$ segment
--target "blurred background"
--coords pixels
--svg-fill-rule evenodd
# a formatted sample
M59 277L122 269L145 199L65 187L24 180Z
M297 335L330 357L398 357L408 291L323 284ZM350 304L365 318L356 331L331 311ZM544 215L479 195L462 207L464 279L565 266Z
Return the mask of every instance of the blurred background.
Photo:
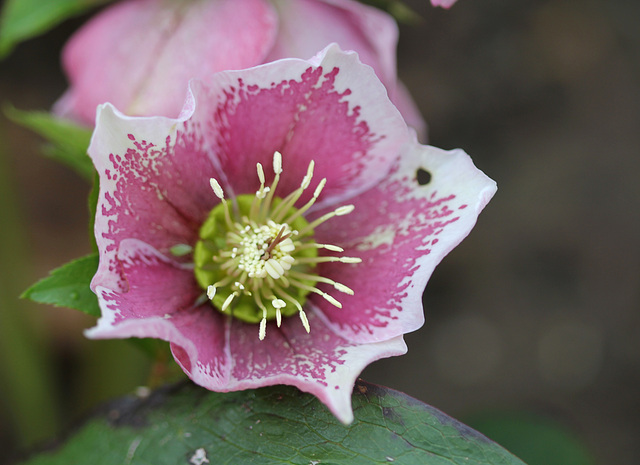
M499 190L469 237L438 266L424 294L427 325L406 337L410 352L403 357L380 361L365 370L362 378L400 390L480 429L509 448L514 438L534 450L563 438L575 448L573 458L563 460L560 452L534 463L640 463L640 39L640 3L636 1L578 0L462 0L449 11L429 7L426 0L406 1L423 18L420 23L400 25L399 74L415 98L429 126L429 143L446 149L460 147L472 155L477 166L498 182ZM39 155L40 139L0 115L0 452L0 462L74 424L97 403L145 384L150 370L144 355L126 341L87 341L81 333L94 322L80 312L34 304L16 298L29 285L59 265L90 252L86 199L90 186L72 171ZM48 109L67 86L59 65L59 51L68 37L87 17L70 20L46 35L21 44L0 66L0 100L22 109Z

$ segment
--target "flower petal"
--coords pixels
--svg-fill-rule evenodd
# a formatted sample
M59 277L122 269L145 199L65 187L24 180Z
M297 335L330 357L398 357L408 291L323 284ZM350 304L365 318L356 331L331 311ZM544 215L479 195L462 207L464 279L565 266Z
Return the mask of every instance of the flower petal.
M258 340L256 326L243 324L233 320L231 329L230 352L233 362L231 385L226 390L237 390L277 384L293 385L316 396L343 422L349 424L353 419L351 404L351 393L356 379L366 366L377 359L406 354L406 345L401 337L373 344L353 344L336 335L326 327L320 319L309 312L308 317L311 329L310 334L306 332L297 318L287 318L279 330L274 324L268 326L265 341Z
M350 201L356 207L354 212L346 216L334 218L315 230L318 242L336 244L345 248L345 254L362 258L362 264L325 263L320 268L318 273L353 288L354 296L340 294L343 309L339 310L315 295L309 300L310 308L319 309L328 325L347 340L365 343L385 340L417 329L424 323L421 297L424 287L433 270L443 257L467 236L475 223L478 215L496 191L495 183L475 167L468 156L461 149L448 152L433 147L420 145L415 139L404 148L399 164L385 180L375 187ZM420 185L418 170L430 173L431 179L426 185ZM322 287L327 292L336 294L331 287Z
M203 292L194 281L192 268L174 262L143 242L129 239L121 242L118 252L118 260L129 285L126 293L100 286L96 288L102 314L95 327L85 331L88 338L107 338L150 337L170 341L177 361L189 376L197 378L205 370L207 381L216 375L218 383L224 384L228 378L229 362L225 348L226 341L225 330L228 318L214 310L209 303L197 304ZM186 352L192 357L185 357Z
M104 102L111 102L128 114L177 116L183 104L189 78L202 78L221 70L240 69L261 63L270 49L276 34L277 19L271 5L264 0L227 0L192 2L172 2L153 0L135 0L120 2L106 10L89 22L70 40L63 53L63 63L72 87L53 109L57 114L74 117L87 124L92 124L96 106Z
M274 151L279 150L283 155L283 176L279 186L280 192L288 193L298 187L310 161L315 160L315 179L327 177L329 181L322 197L324 202L335 201L362 191L375 184L395 160L390 154L396 153L408 136L407 128L399 113L387 98L385 89L369 67L360 63L355 53L344 53L333 44L311 60L286 59L243 71L217 73L210 82L194 88L199 107L195 116L201 126L211 129L206 136L215 142L212 149L220 159L222 168L235 194L255 191L258 186L257 176L248 175L257 162L270 167ZM213 109L205 106L210 101L215 102Z
M191 101L183 118L177 120L160 117L133 118L122 115L109 104L99 107L95 131L89 149L89 153L100 176L100 191L95 226L96 238L101 257L98 273L93 281L93 287L100 285L115 290L125 290L118 268L116 253L121 239L138 238L164 253L175 244L194 244L200 225L217 200L209 188L209 178L217 175L210 157L204 152L198 130L185 121L193 105Z
M396 50L398 38L398 27L392 17L379 9L351 0L280 0L275 3L280 21L276 40L266 62L289 57L307 59L334 42L343 50L356 51L363 63L372 66L378 77L386 87L391 101L396 105L408 124L416 129L420 134L424 134L425 123L403 85L397 80L396 69Z
M398 28L392 17L376 8L364 5L359 2L346 0L279 0L275 4L280 20L276 41L266 61L271 61L283 58L297 58L308 59L332 43L337 43L342 50L356 51L361 61L373 67L380 80L392 89L396 84L396 66L395 53L398 37Z

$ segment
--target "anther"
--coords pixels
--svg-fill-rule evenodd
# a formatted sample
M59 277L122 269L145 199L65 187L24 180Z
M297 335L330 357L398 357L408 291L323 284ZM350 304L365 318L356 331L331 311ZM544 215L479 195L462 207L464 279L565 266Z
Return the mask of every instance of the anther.
M330 295L326 293L321 293L320 295L326 300L330 303L338 308L342 308L342 304L333 297Z
M355 205L347 205L339 207L335 211L335 215L338 216L342 216L350 213L355 209Z
M326 178L323 178L318 185L315 190L313 196L316 200L317 199L322 191L326 184Z
M236 295L235 293L231 293L226 299L221 308L221 312L222 310L224 312L229 306L233 300Z
M339 291L349 295L354 295L354 291L348 287L340 283L335 282L333 285L334 288Z
M211 300L213 299L216 293L216 287L213 285L209 285L207 289L207 297Z
M282 156L280 152L275 150L273 158L273 165L274 173L279 175L282 171Z
M300 187L304 190L308 187L312 179L315 164L314 160L311 160L308 166L307 174L304 176Z
M259 334L259 340L264 340L264 339L266 335L266 321L267 323L266 317L263 317L260 323Z
M259 180L262 186L265 182L265 178L263 168L261 164L262 163L257 163L257 172Z
M267 312L266 307L262 306L263 315L262 319L260 323L259 334L259 340L264 340L266 333Z
M310 333L310 326L306 315L304 311L300 309L299 314L300 318L305 329L307 333Z
M214 193L219 199L223 200L224 198L224 193L222 188L216 179L212 178L210 178L210 185Z

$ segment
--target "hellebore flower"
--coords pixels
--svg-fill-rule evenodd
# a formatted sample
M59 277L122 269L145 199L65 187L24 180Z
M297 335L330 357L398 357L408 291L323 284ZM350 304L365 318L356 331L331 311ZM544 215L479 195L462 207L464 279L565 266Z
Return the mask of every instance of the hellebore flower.
M377 9L352 0L195 0L177 1L155 0L126 0L109 7L89 21L70 39L63 52L63 65L71 86L54 107L54 112L88 125L94 124L96 105L109 101L128 115L158 115L176 117L183 106L189 80L205 78L218 71L242 69L283 58L308 59L331 43L337 43L344 50L356 51L363 62L373 67L394 102L410 125L420 132L424 130L424 123L404 87L397 81L395 51L398 35L397 26L392 17Z
M101 264L91 284L99 299L102 316L87 335L93 338L153 337L170 341L173 357L194 382L214 391L231 391L276 384L289 384L316 395L344 423L353 419L349 397L357 375L371 361L407 352L402 334L418 329L424 322L421 299L423 289L436 264L469 233L479 213L495 192L495 183L474 167L468 156L460 150L448 152L418 144L371 68L361 63L354 52L344 53L334 44L310 60L286 59L244 70L219 72L206 81L192 81L186 105L178 118L125 116L109 104L100 105L89 151L101 179L95 229ZM429 171L432 180L421 186L417 172Z

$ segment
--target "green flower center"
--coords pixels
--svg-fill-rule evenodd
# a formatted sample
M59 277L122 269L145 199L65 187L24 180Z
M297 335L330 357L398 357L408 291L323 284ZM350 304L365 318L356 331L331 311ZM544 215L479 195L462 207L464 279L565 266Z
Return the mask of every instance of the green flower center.
M211 186L215 194L221 201L210 213L200 230L200 239L193 250L195 278L217 310L229 313L243 322L260 324L259 337L265 339L266 323L274 319L279 327L283 318L298 314L306 331L311 331L303 307L309 293L316 293L341 309L341 304L332 296L318 289L315 285L320 282L331 284L338 291L352 295L353 291L344 285L316 274L315 269L319 262L336 261L347 263L360 263L360 258L329 255L320 256L318 250L324 249L330 252L343 252L343 248L333 245L316 243L313 230L320 224L335 216L346 215L354 209L352 205L342 206L310 223L302 215L315 203L327 180L320 180L311 199L299 209L294 206L311 182L314 165L313 160L298 189L283 198L274 196L282 170L281 154L277 151L274 155L274 178L270 187L265 187L265 178L261 163L256 165L261 188L253 195L248 194L236 196L228 202L220 185L215 179L211 179Z

